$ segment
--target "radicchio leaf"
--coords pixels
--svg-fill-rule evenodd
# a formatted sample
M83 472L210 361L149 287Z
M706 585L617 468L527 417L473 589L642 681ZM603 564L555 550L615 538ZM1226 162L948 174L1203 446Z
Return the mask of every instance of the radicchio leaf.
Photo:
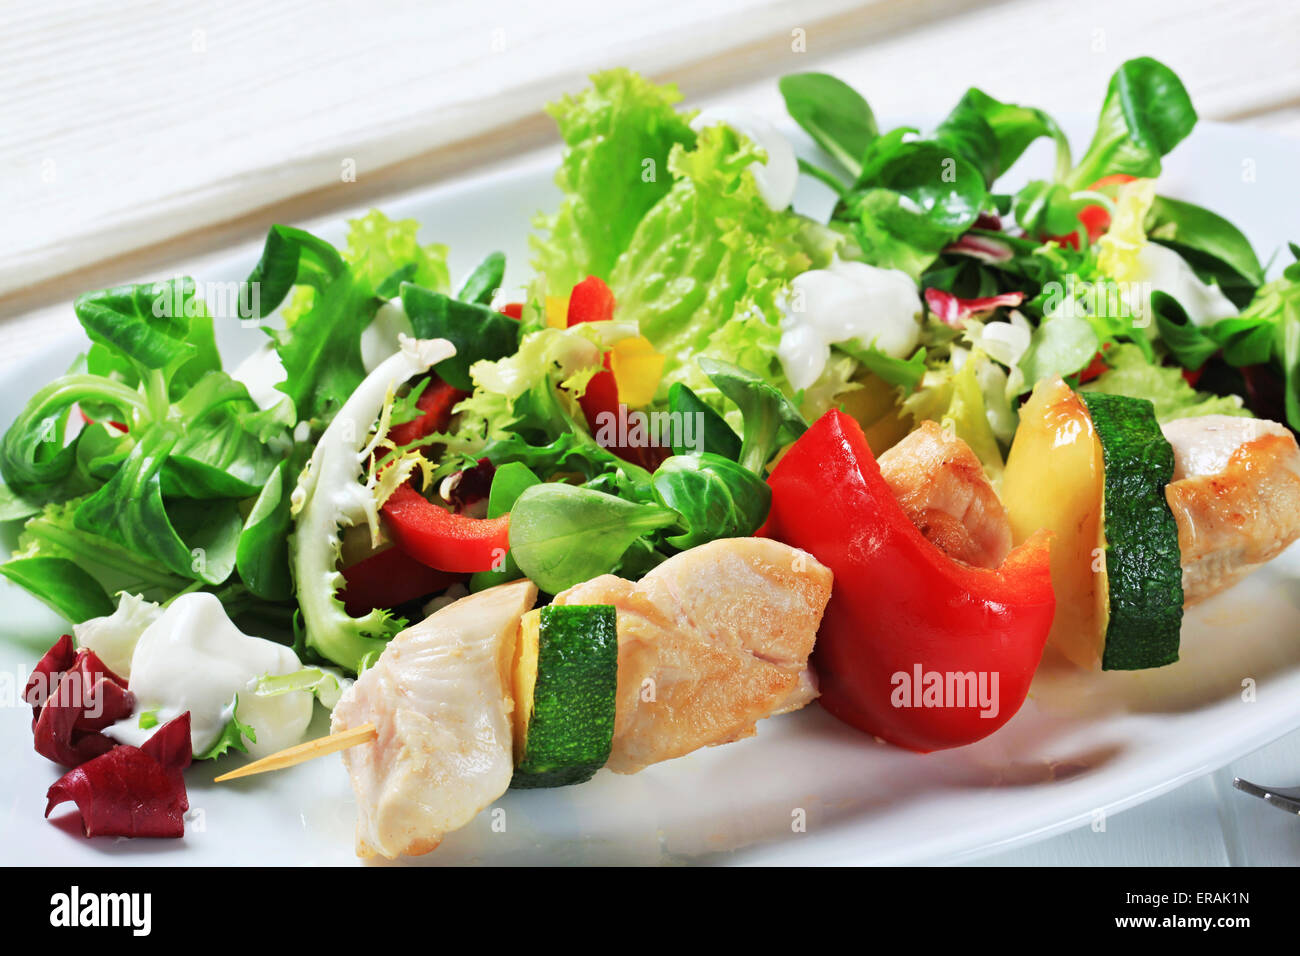
M178 838L184 835L184 814L189 805L182 773L191 761L190 718L188 711L164 725L140 748L126 745L118 746L70 770L47 790L46 817L58 805L70 801L77 805L85 837L108 836Z
M130 715L135 702L126 682L112 671L90 650L73 651L71 636L64 635L39 661L25 688L24 699L32 705L34 744L36 751L51 760L69 767L75 767L112 749L115 743L100 732L107 726Z

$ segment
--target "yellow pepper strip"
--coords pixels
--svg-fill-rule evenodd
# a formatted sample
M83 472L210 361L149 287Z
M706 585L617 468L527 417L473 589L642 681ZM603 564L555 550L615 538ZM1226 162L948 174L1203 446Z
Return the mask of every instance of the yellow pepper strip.
M645 336L627 337L615 343L610 350L610 368L615 378L619 401L626 406L635 408L647 405L653 400L661 379L666 357L656 351Z
M568 297L553 296L547 295L545 299L545 313L547 325L552 328L563 329L567 327Z

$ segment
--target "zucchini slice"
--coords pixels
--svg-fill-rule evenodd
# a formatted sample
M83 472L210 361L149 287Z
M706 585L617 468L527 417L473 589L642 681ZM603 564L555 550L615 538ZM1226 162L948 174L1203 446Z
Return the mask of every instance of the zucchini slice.
M607 605L551 605L528 612L521 621L513 667L515 768L511 788L559 787L585 782L608 761L613 738L617 684L618 649L615 607Z
M1087 406L1103 452L1105 469L1103 508L1104 542L1104 576L1101 584L1109 600L1102 668L1129 670L1162 666L1178 660L1183 601L1181 560L1177 524L1165 496L1165 487L1173 475L1174 455L1158 424L1152 403L1143 399L1085 391L1079 394Z

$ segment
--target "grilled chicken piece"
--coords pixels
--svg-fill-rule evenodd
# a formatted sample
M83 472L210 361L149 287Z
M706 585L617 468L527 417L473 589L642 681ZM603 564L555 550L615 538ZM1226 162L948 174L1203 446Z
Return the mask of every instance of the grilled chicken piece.
M757 720L802 707L817 695L807 664L831 589L832 573L809 554L761 537L716 540L674 556L635 583L607 574L575 586L555 597L555 604L611 604L617 607L619 651L617 700L612 752L607 767L619 773L633 773L653 763L682 756L702 747L726 743L754 735Z
M945 432L937 423L928 420L877 458L881 473L901 507L926 538L951 557L977 567L998 568L1012 548L1012 532L1003 505L985 475L979 459L964 441Z
M1177 521L1182 562L1185 605L1192 605L1231 585L1276 556L1300 536L1300 449L1290 431L1275 422L1218 415L1175 420L1162 427L1175 452L1174 478L1166 487L1166 498Z
M535 604L537 588L523 579L470 595L440 610L394 637L374 666L362 674L333 709L332 730L337 732L369 722L377 726L377 739L342 752L358 802L357 855L390 857L428 853L437 847L443 835L464 825L507 790L513 773L511 717L513 702L510 671L520 619Z

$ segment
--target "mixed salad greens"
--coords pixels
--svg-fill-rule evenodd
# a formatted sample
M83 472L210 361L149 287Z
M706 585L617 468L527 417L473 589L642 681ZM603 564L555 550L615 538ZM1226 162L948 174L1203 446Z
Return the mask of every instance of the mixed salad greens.
M928 418L949 424L996 481L1015 430L1019 405L1037 381L1058 375L1084 390L1151 399L1161 420L1199 414L1263 415L1300 429L1300 262L1271 281L1243 233L1215 213L1156 193L1162 158L1192 131L1197 116L1180 81L1166 66L1145 57L1124 63L1109 82L1093 139L1079 159L1050 115L970 89L934 130L880 130L867 100L835 77L809 72L780 81L789 114L822 151L797 167L837 195L829 221L816 221L771 197L779 133L762 119L733 124L680 109L678 92L622 69L595 74L589 88L550 107L566 147L556 179L564 199L535 225L531 282L519 303L503 301L504 256L493 252L454 290L444 247L417 239L418 225L373 212L352 222L344 249L297 228L274 225L248 281L269 338L262 351L279 375L273 389L221 366L210 311L190 278L108 289L79 297L74 309L91 345L67 374L37 391L0 442L0 518L24 521L18 549L0 571L75 624L123 616L141 600L167 606L185 594L211 592L240 627L291 645L305 670L268 679L306 692L364 670L427 600L527 576L549 594L606 572L636 579L673 554L717 538L754 534L769 516L769 466L818 416L837 406L862 423L877 454ZM1053 173L1010 194L999 180L1039 138L1055 146ZM231 709L219 753L258 732ZM666 442L646 439L655 421L670 423Z

